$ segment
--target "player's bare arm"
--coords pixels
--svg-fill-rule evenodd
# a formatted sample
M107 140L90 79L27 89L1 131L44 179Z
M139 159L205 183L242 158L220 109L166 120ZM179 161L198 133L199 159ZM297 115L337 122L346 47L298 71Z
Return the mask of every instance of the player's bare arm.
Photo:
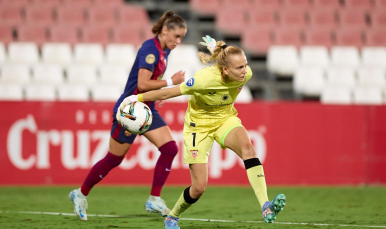
M144 68L139 69L138 78L138 89L141 91L147 91L160 89L160 88L173 85L177 85L183 82L185 78L185 72L183 71L182 70L174 74L171 78L171 82L168 83L167 80L151 80L151 78L153 74L154 73L149 70Z
M145 101L146 101L164 100L182 95L181 91L179 86L175 86L177 87L167 88L155 91L152 91L142 94L142 100Z

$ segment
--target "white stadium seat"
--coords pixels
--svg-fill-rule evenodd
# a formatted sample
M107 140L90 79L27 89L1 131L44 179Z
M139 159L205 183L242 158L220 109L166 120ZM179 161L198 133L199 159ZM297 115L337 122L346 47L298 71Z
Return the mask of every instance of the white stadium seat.
M97 82L97 72L96 67L89 65L88 66L84 65L72 65L67 68L67 77L68 83L73 84L78 84L90 86L95 85Z
M330 67L327 71L327 85L332 86L339 86L353 88L356 84L355 72L354 69L346 67Z
M58 97L60 101L89 101L89 92L87 87L83 85L77 85L63 84L65 85L60 85L58 88Z
M354 94L354 103L356 104L360 104L379 105L383 103L383 97L382 90L378 88L362 87L356 87L353 92Z
M108 65L103 65L99 67L100 81L103 84L108 84L120 86L122 89L124 88L129 76L129 71L126 66L106 64Z
M330 62L328 50L326 47L322 46L304 46L300 48L300 63L303 67L304 66L316 67L325 69L329 66Z
M91 87L91 91L92 99L93 101L108 102L116 102L123 92L122 88L120 86L108 85L97 85L93 87Z
M244 85L237 98L235 102L236 103L249 103L253 101L253 97L251 92L248 86Z
M106 47L106 60L108 64L121 65L126 67L130 70L136 58L136 50L134 46L130 44L108 44Z
M187 80L193 77L195 73L192 68L184 68L183 66L179 65L174 65L170 64L167 68L163 76L163 79L167 79L171 78L174 74L181 70L184 70L185 72L185 80Z
M1 41L0 44L0 64L5 62L6 58L6 50L4 45Z
M321 96L321 103L326 104L352 104L352 94L351 89L347 87L333 86L328 86L323 89Z
M56 99L56 90L55 86L49 85L42 85L35 84L31 85L27 85L25 89L26 95L26 100L31 101L55 101Z
M56 85L63 84L64 80L63 70L61 66L57 65L44 64L40 64L32 67L33 82L37 84L41 84Z
M75 62L79 64L90 65L99 65L103 63L104 61L104 56L103 47L101 44L97 43L79 43L74 46L74 54Z
M358 86L365 87L372 87L379 88L381 89L386 87L385 69L380 67L361 67L358 71Z
M271 46L268 51L267 58L267 67L269 72L280 75L285 76L290 76L294 74L299 64L299 60L298 53L296 47L292 46Z
M360 62L360 57L358 49L356 47L344 46L335 46L331 48L331 59L332 63L330 63L334 66L339 66L355 68L355 67L359 66Z
M296 93L308 96L320 96L325 85L325 81L324 72L321 68L306 67L302 67L297 69L294 75L293 86Z
M0 100L3 101L19 101L23 100L23 88L21 85L5 84L0 84Z
M51 64L58 64L62 66L66 66L72 63L73 59L71 47L72 46L68 43L44 43L42 46L42 59L44 63Z
M33 42L11 42L8 46L8 61L13 63L20 64L25 64L30 65L38 63L39 59L39 53L37 44Z
M363 47L362 50L362 63L364 66L368 66L381 67L386 69L386 48L384 47Z
M30 70L28 66L27 65L13 64L5 64L1 66L0 65L2 75L1 80L2 83L9 84L14 84L25 85L31 82L30 74Z

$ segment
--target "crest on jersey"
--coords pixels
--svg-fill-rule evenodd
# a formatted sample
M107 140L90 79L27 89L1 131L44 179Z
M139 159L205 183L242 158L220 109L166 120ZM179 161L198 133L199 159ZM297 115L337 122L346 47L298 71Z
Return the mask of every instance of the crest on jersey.
M222 96L222 100L224 101L227 101L229 98L229 96L230 95L226 94Z
M129 137L129 136L133 135L128 131L126 129L124 133L125 135L125 136Z
M194 159L196 158L198 154L198 150L190 150L191 154Z
M240 93L244 85L240 86L238 89L239 94Z
M186 83L186 84L188 87L192 87L194 84L194 78L190 78Z
M155 61L155 56L152 54L148 54L145 59L146 63L151 64L153 64Z

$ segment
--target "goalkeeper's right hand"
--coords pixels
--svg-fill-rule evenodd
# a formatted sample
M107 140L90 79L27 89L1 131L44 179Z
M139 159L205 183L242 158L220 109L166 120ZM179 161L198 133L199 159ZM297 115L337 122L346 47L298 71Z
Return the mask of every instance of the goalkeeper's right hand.
M213 54L214 50L216 47L216 40L212 38L208 35L207 35L204 37L201 38L206 42L200 42L199 44L207 47L207 49L211 52L209 53Z
M121 124L120 118L121 116L121 112L129 103L133 102L137 102L138 100L138 95L131 95L127 97L123 100L118 108L116 115L116 117L117 121Z

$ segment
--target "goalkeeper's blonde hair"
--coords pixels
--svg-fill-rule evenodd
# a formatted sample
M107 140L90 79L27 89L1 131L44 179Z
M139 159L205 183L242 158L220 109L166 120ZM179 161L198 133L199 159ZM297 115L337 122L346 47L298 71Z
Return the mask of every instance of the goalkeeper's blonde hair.
M201 62L206 65L209 65L210 62L216 60L218 68L219 68L222 73L222 68L228 66L228 65L231 61L229 57L229 56L234 55L238 55L240 54L245 55L243 50L236 46L223 46L227 44L223 41L217 41L216 43L216 47L214 50L212 55L207 54L203 52L198 52L198 56Z

